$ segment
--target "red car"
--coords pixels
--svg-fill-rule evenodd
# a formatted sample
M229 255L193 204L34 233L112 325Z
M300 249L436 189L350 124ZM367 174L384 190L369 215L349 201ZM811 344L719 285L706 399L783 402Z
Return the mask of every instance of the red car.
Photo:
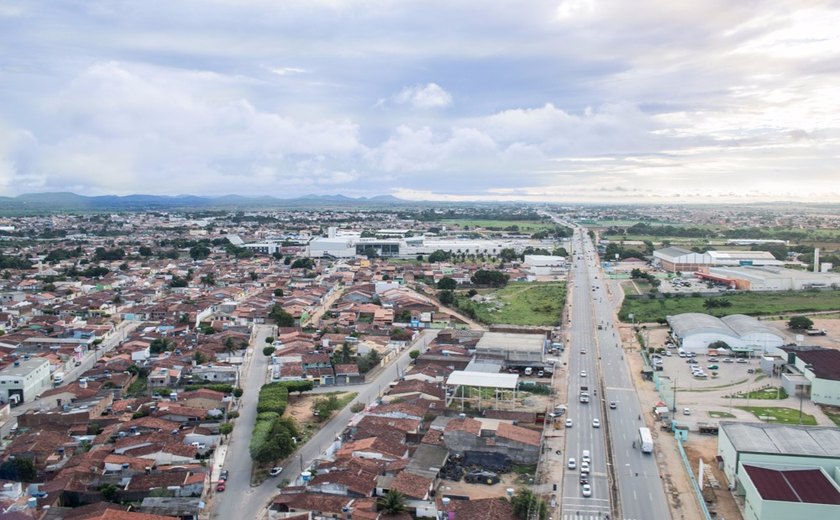
M224 492L225 490L225 483L226 482L222 481L217 484L216 489L217 492Z

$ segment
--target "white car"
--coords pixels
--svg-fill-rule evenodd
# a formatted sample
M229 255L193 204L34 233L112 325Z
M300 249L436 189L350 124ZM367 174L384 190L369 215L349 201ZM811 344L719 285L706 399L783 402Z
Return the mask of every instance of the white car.
M589 473L590 471L590 466L588 462L582 462L580 466L580 469L581 473Z
M684 408L683 411L683 415L687 416L691 415L691 411L690 408Z
M565 425L567 428L571 428L573 425L573 421L571 418L567 418L565 421Z
M568 468L571 469L575 469L577 466L575 458L569 458L568 461Z
M595 428L599 428L601 424L599 419L598 418L594 418L592 422L592 426Z
M580 377L585 377L587 376L587 372L584 370L583 369L580 373Z
M281 467L273 467L270 471L269 475L273 477L276 476L278 476L283 470L283 468Z
M582 494L585 497L590 497L592 494L591 486L589 484L585 484L581 486Z

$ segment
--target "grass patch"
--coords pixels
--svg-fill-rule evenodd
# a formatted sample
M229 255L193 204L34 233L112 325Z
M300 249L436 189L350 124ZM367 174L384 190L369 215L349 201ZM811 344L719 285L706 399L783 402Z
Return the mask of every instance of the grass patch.
M481 321L488 324L504 324L538 326L550 326L558 324L566 296L566 284L562 282L514 282L501 289L484 294L490 300L480 303L475 303L467 299L465 294L459 297L459 307L463 309L473 309L477 318Z
M128 388L126 391L126 397L139 397L147 394L148 381L147 378L142 377L138 377Z
M800 421L800 413L797 409L782 407L760 407L747 406L737 408L747 411L751 413L761 420L766 422L788 424L816 425L817 422L814 416L803 412L801 415L801 424Z
M821 408L823 412L831 421L835 423L835 425L840 426L840 408L823 406Z
M789 396L783 387L771 387L763 389L747 392L741 392L735 393L732 397L740 399L759 399L768 400L785 399Z
M724 419L736 418L736 416L730 413L721 411L710 411L709 410L708 415L713 418L726 418Z
M713 314L721 316L730 314L767 315L821 311L828 311L840 309L840 290L830 291L805 291L793 292L724 294L720 296L732 303L730 307L714 310ZM700 296L683 296L679 297L648 299L644 298L625 298L619 316L622 321L629 321L628 314L634 314L636 323L664 320L666 316L690 312L709 313L703 304L708 298Z

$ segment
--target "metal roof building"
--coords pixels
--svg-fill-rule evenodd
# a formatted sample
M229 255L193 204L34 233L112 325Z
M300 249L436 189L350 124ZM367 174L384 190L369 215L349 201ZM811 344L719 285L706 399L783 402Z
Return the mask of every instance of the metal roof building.
M840 507L836 498L840 495L840 487L831 479L840 463L840 427L798 426L780 424L748 423L721 421L718 440L718 456L729 484L734 485L736 494L744 495L748 510L756 512L751 518L769 520L815 516L829 518L840 517ZM794 491L800 487L794 480L806 479L813 483L809 486L815 494L806 499L792 498L788 500L780 500L771 489L773 483L781 484L780 477L791 477L783 489L776 489L776 493ZM771 501L774 507L764 507L767 501ZM762 468L755 471L747 468Z
M699 313L685 313L668 317L667 320L672 329L672 334L682 348L690 352L702 352L713 342L722 341L731 347L742 348L746 345L739 335L720 319L711 315Z
M740 314L733 314L721 318L722 322L739 335L744 344L748 346L760 347L762 351L766 353L771 350L785 345L785 338L779 334L776 330L766 325L754 317Z

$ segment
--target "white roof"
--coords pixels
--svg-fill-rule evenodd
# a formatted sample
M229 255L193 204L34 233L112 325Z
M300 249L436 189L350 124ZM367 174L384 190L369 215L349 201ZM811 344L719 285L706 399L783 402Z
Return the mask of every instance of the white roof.
M496 373L477 372L467 371L454 371L449 377L446 384L451 385L469 386L489 388L496 388L515 389L518 381L518 374Z

